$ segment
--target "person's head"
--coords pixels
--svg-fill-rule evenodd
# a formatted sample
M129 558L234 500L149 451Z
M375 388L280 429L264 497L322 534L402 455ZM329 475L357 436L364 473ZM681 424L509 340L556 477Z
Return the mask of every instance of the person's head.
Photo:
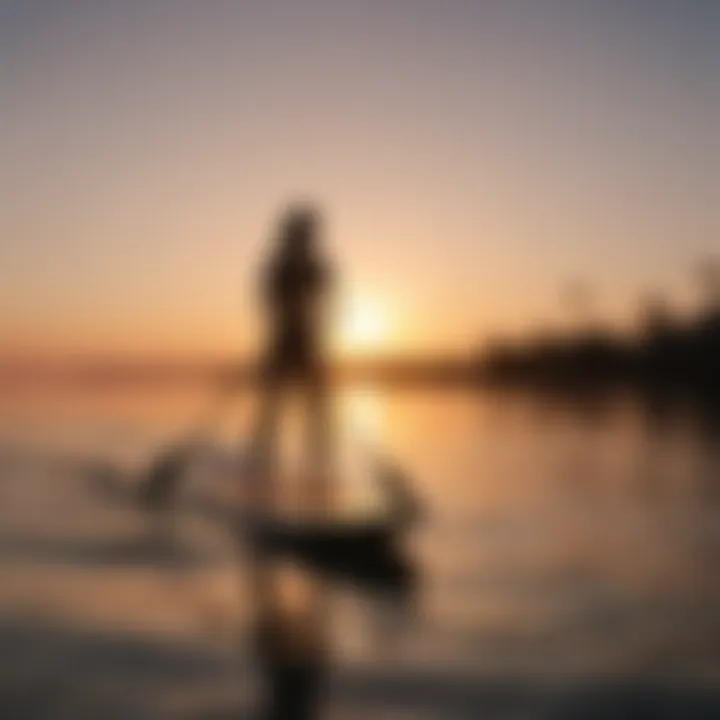
M312 254L319 232L320 218L319 211L313 206L309 204L296 204L288 208L283 215L280 234L281 253L293 256L303 256Z

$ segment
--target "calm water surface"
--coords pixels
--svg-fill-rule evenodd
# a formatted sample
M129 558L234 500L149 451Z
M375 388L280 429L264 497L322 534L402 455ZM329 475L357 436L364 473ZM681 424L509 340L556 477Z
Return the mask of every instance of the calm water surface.
M203 389L10 392L3 394L0 433L0 570L1 705L4 717L249 717L264 681L257 650L257 626L281 615L283 651L306 659L321 677L322 718L716 717L720 662L720 429L683 409L661 416L624 397L587 406L543 402L521 394L457 391L393 391L365 388L344 391L337 404L341 447L369 444L397 458L412 477L427 513L407 545L419 581L410 596L400 599L284 568L273 568L274 616L260 594L252 562L226 526L188 512L160 531L129 505L102 497L89 479L97 464L111 465L131 481L159 447L181 434L209 401ZM245 395L225 414L211 440L228 455L246 435L253 399ZM227 479L229 465L214 459L196 463L187 480L189 497L212 496ZM368 481L347 471L342 492L356 504L374 501Z

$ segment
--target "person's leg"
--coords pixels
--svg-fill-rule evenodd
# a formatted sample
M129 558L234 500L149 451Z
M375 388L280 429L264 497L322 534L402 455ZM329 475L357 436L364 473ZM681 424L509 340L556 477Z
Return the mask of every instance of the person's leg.
M253 484L254 493L259 500L271 502L273 497L273 479L275 455L278 443L277 438L283 390L283 375L279 366L274 362L269 362L262 371L258 409L251 437L249 470Z
M313 500L321 507L328 509L333 501L332 484L333 457L332 440L332 416L329 390L324 368L312 367L306 375L303 385L307 406L308 446L309 454L309 491Z

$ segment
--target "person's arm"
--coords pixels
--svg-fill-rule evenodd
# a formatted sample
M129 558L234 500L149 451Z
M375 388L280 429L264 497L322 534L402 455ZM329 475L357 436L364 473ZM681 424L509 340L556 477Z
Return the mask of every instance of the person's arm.
M270 262L261 270L258 292L260 303L263 309L266 310L274 305L277 297L278 276L277 266L275 262Z
M319 266L318 280L319 319L324 329L324 334L328 336L327 330L333 326L338 320L339 312L337 293L337 278L333 267L329 262L325 261Z

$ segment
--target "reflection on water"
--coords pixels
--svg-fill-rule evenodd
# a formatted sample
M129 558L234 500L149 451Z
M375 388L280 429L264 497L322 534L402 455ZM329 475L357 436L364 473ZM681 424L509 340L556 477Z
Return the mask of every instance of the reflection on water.
M335 660L331 634L333 616L332 587L333 573L323 564L300 557L298 562L291 562L275 554L255 553L249 563L255 612L253 633L255 656L261 672L261 692L256 716L264 720L307 720L318 717L322 709L328 675ZM396 601L390 606L397 613L406 609L410 595L397 591L402 587L405 591L409 587L391 573L369 575L356 561L357 573L347 572L356 591L362 593L378 593Z
M207 515L178 515L168 537L152 535L147 519L122 502L108 502L89 489L87 467L108 461L129 477L144 466L159 446L179 435L206 401L204 392L100 392L3 395L0 431L0 648L14 661L0 673L2 717L244 717L260 706L268 717L325 717L494 718L718 717L720 661L720 523L720 427L713 412L680 405L647 406L629 398L600 398L581 405L511 394L366 390L346 394L339 402L347 446L381 446L406 466L430 512L403 548L417 565L418 585L411 593L386 592L343 566L293 554L258 556ZM249 415L251 398L241 397L216 432L217 452L190 469L186 491L188 509L219 492ZM363 503L372 492L360 471L345 478L348 502Z
M255 634L256 654L262 671L263 691L259 717L268 720L284 718L301 720L316 717L320 709L321 692L328 665L328 603L327 590L320 579L291 565L273 567L271 562L266 559L256 563L254 583L257 611Z

